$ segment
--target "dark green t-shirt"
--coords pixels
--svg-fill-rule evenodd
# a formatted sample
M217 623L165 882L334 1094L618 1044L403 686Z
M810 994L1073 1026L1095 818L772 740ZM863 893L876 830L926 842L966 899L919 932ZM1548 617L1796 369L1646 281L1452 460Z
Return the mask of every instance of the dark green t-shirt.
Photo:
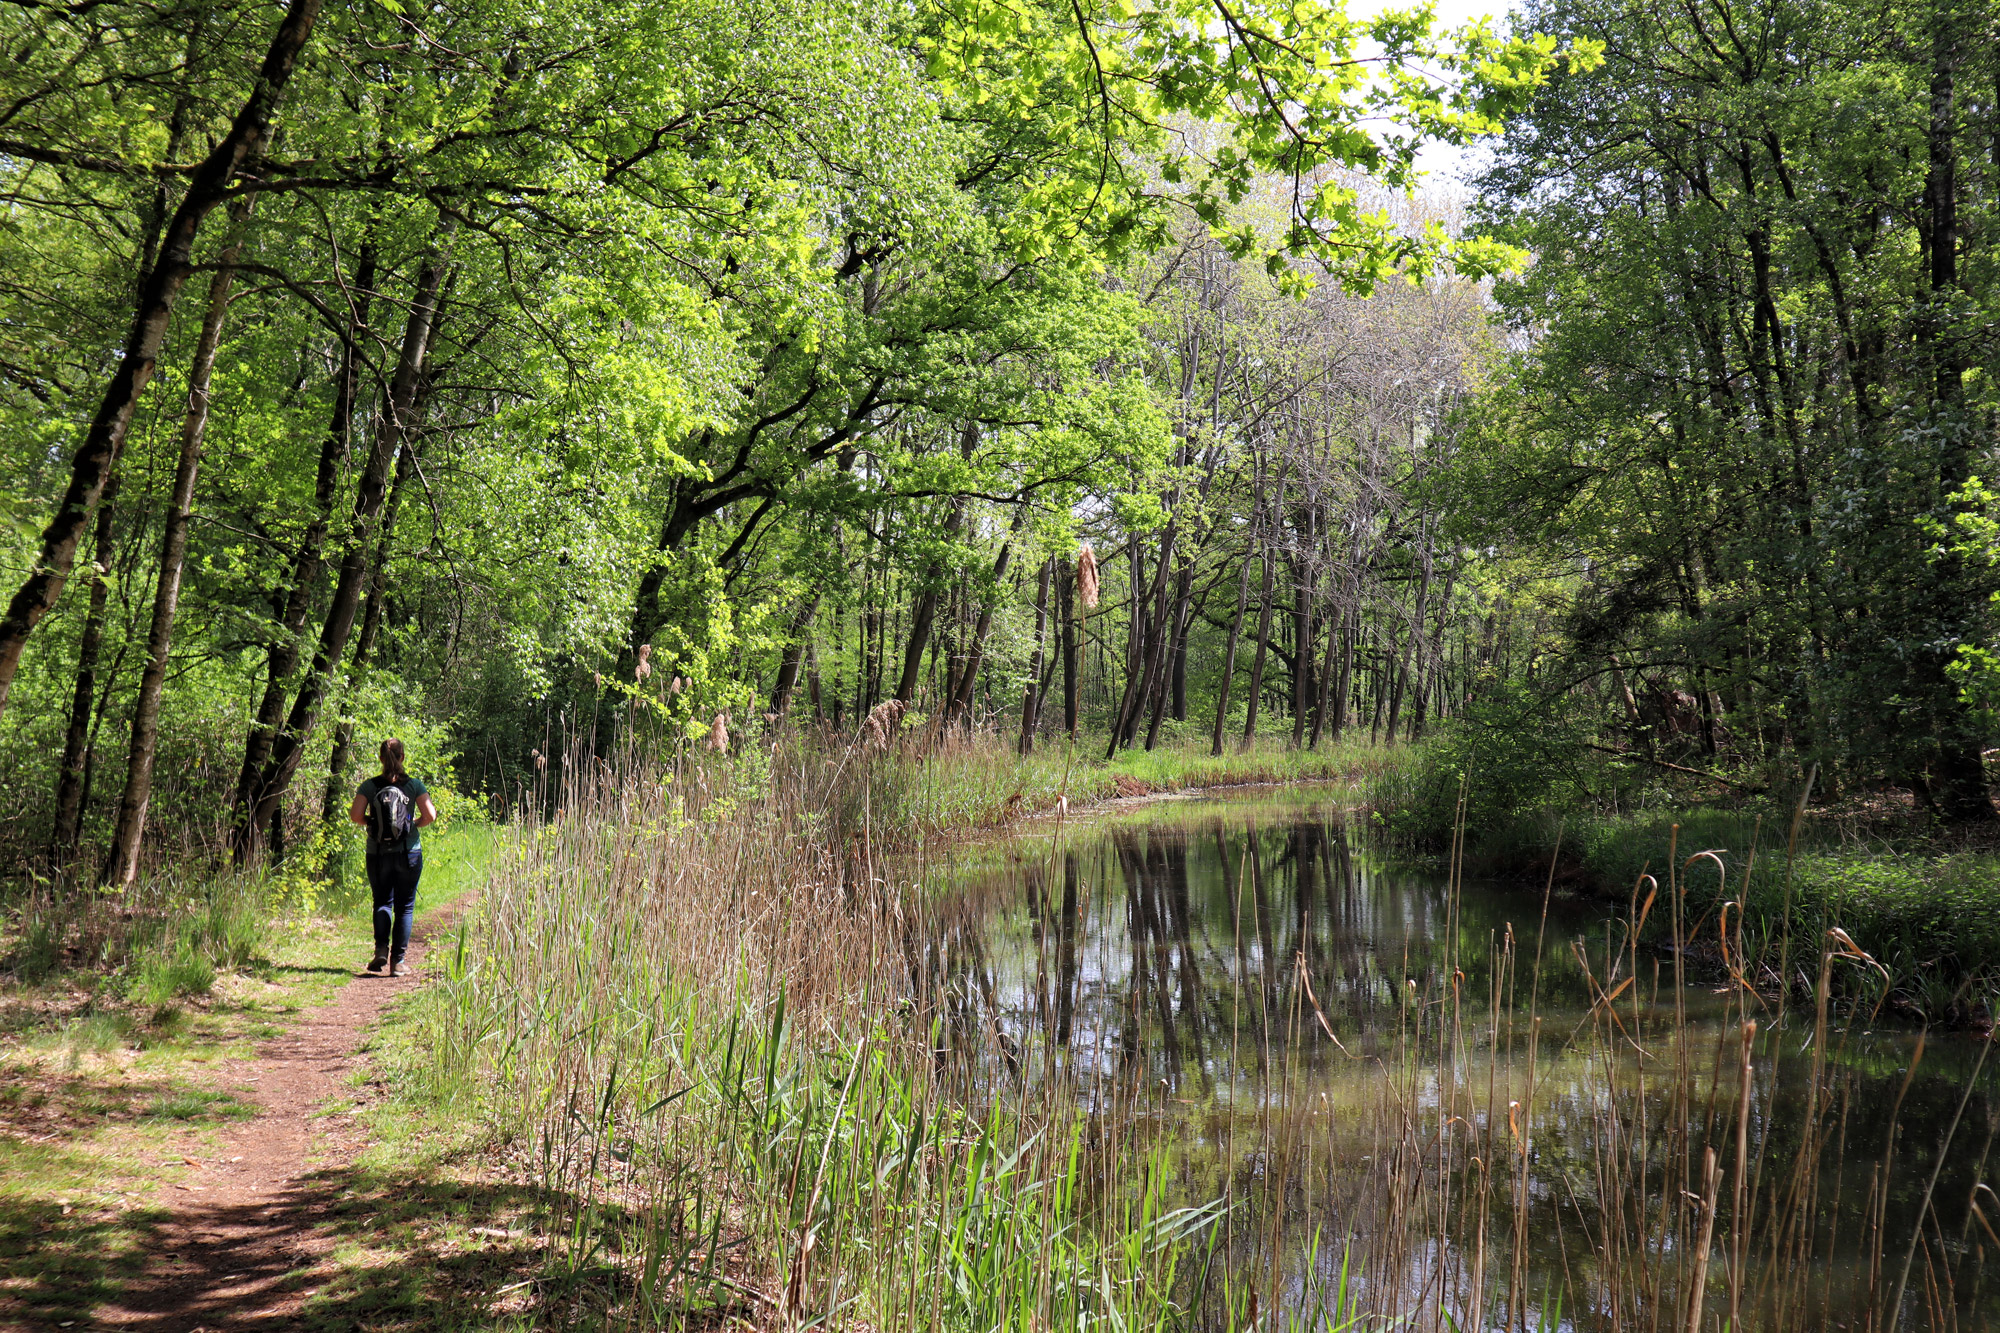
M428 790L421 780L405 773L398 783L411 799L413 805L428 794ZM387 779L379 774L362 781L357 794L372 809L372 799L379 788ZM416 851L421 849L420 829L414 824L415 815L413 811L413 822L408 834L404 850ZM370 853L377 851L372 818L367 828L366 851Z

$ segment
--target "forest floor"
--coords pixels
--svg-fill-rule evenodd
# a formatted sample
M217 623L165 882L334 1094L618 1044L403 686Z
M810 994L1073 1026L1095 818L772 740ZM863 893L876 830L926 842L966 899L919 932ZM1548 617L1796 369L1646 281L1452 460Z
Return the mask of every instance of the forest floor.
M426 942L448 928L469 900L463 896L423 913L412 943L413 971L393 980L358 968L368 949L365 918L303 923L253 974L225 977L208 997L138 1025L83 988L6 996L0 1049L0 1330L127 1329L159 1333L289 1328L407 1327L457 1325L446 1289L498 1290L521 1280L515 1256L489 1246L505 1229L479 1226L512 1207L504 1189L400 1170L393 1154L372 1153L371 1110L389 1097L368 1053L372 1030L423 982Z

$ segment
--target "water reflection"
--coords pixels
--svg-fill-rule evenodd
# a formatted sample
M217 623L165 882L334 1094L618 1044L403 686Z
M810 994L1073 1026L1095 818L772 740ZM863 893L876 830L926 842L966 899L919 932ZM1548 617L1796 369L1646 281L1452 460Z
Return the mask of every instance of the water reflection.
M931 1001L939 1060L1006 1096L1056 1093L1087 1108L1105 1144L1147 1134L1153 1161L1169 1161L1184 1201L1228 1200L1223 1259L1237 1267L1279 1266L1297 1299L1349 1255L1360 1263L1376 1304L1433 1325L1447 1308L1460 1326L1527 1327L1547 1316L1575 1328L1686 1327L1700 1286L1704 1327L1984 1328L2000 1320L1986 1255L2000 1245L1997 1182L2000 1087L1977 1039L1816 1023L1811 1010L1779 1016L1699 975L1677 989L1674 953L1633 946L1617 906L1546 899L1540 889L1451 882L1383 862L1330 804L1262 801L1170 805L971 852L952 868L944 910L907 944L910 981ZM1713 1239L1705 1269L1694 1260L1705 1223Z

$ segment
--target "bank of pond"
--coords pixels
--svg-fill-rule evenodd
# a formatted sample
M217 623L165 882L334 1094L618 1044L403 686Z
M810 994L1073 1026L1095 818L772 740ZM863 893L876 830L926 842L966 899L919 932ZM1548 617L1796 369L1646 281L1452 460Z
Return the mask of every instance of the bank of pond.
M1449 1310L1460 1327L1983 1327L2000 1313L1988 1276L2000 1091L1983 1032L1926 1030L1879 1004L1883 969L1867 955L1866 915L1843 934L1826 934L1874 889L1867 870L1822 853L1796 868L1826 916L1790 939L1784 964L1758 962L1767 941L1748 920L1782 884L1782 840L1762 871L1691 828L1614 902L1576 871L1612 858L1581 839L1555 877L1483 879L1395 855L1340 793L1306 790L1116 810L955 852L924 868L939 906L909 971L938 1028L938 1051L1000 1104L1072 1100L1102 1143L1135 1143L1182 1207L1213 1201L1224 1221L1191 1302L1228 1324L1215 1274L1276 1272L1294 1305L1432 1317ZM1782 965L1805 978L1789 995L1768 984Z
M1352 783L1103 802L890 852L858 835L889 816L872 803L845 833L820 803L747 805L687 821L656 784L622 789L515 844L494 867L450 965L404 1018L406 1063L391 1075L440 1122L527 1151L552 1289L642 1326L702 1323L756 1292L789 1318L904 1328L1374 1329L1976 1329L2000 1322L1992 1275L2000 1086L1984 1030L1925 1026L1879 1001L1882 971L1863 932L1793 932L1781 965L1811 978L1803 989L1766 985L1746 912L1704 904L1702 881L1758 884L1749 860L1676 847L1676 872L1618 900L1542 876L1486 879L1398 852Z

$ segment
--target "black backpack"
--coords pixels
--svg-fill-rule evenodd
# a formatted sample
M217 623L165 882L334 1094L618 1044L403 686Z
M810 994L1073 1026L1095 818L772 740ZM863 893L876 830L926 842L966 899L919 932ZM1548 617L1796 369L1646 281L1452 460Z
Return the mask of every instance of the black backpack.
M370 830L376 850L404 850L415 819L414 801L398 780L379 781L369 803Z

